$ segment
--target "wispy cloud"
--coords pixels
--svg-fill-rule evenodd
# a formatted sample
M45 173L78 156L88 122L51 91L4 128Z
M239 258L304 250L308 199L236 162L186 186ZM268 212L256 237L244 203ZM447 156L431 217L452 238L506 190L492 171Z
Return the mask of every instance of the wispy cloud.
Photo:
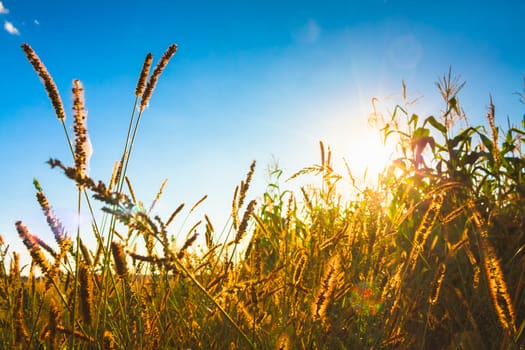
M13 35L20 35L20 33L18 29L10 22L9 21L5 21L4 24L4 29L9 33Z
M5 14L9 13L9 10L6 8L4 6L2 2L0 2L0 14Z
M296 40L302 43L309 43L309 44L317 42L320 36L321 32L321 28L317 22L313 19L309 19L305 24L296 31L293 35Z

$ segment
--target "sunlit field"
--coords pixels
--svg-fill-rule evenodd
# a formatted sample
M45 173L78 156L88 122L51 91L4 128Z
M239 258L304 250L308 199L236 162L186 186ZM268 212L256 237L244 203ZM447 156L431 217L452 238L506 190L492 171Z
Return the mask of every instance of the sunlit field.
M525 191L524 124L499 128L493 101L478 101L487 107L485 125L471 125L460 104L463 81L450 69L436 83L436 92L444 101L434 115L420 115L407 96L405 83L400 84L403 102L379 113L377 100L372 95L369 115L362 115L381 137L363 137L352 158L336 167L330 146L319 141L319 161L286 178L279 166L269 165L269 184L264 193L252 193L250 185L256 167L268 165L246 164L246 174L239 174L240 184L234 190L227 227L217 230L211 217L191 215L203 202L176 205L168 218L155 215L155 205L162 200L162 186L151 204L136 198L132 179L126 177L141 119L158 81L178 47L172 44L157 61L148 53L136 85L134 108L126 127L128 137L118 146L123 151L107 181L90 178L88 164L90 151L82 82L75 80L72 87L74 133L69 135L62 99L49 72L32 48L25 43L22 48L47 93L74 160L70 165L58 159L49 159L50 171L70 179L78 190L77 214L90 217L91 225L67 233L46 196L45 184L34 181L36 197L55 240L43 241L21 220L15 228L27 251L14 252L4 237L0 243L0 345L5 349L524 349L525 308ZM177 221L189 223L184 233L173 229ZM21 267L22 256L30 256L30 266Z

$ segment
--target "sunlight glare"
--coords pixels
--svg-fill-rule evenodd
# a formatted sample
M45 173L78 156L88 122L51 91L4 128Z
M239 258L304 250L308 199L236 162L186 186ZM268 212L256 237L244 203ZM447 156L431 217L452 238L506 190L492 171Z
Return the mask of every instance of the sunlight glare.
M353 177L362 181L367 184L376 182L378 176L385 169L392 157L393 151L393 147L388 144L384 145L378 130L370 128L362 128L360 132L356 133L348 143L348 150L345 154L345 158Z

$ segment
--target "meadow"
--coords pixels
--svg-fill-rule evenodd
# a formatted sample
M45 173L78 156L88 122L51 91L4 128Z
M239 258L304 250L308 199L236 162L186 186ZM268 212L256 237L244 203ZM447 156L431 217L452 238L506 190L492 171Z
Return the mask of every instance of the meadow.
M301 170L286 180L277 166L271 171L271 181L264 194L252 194L249 189L256 164L247 165L247 173L234 192L228 229L216 231L210 217L196 218L193 227L176 238L169 225L183 218L183 203L166 219L152 214L156 203L162 199L162 187L150 207L135 197L131 179L125 176L139 125L160 75L178 48L172 44L153 67L153 55L147 55L135 89L136 99L122 153L108 183L90 178L86 164L90 156L82 84L79 80L72 81L74 135L69 135L62 100L49 72L32 48L25 43L22 47L32 67L43 82L74 159L70 166L55 158L47 161L52 169L74 182L78 190L78 208L92 213L91 229L67 234L38 180L34 182L36 197L56 241L45 242L20 220L15 227L28 252L12 252L3 238L0 245L0 343L4 349L460 349L525 349L525 163L523 141L525 125L509 125L505 131L496 124L494 103L488 100L487 125L471 126L459 102L464 83L450 71L436 82L437 91L443 99L443 110L432 116L420 116L412 111L403 85L405 104L394 106L387 118L374 113L384 139L396 142L397 156L381 173L375 186L356 187L352 197L341 191L341 181L354 184L351 169L342 175L334 170L330 148L320 142L320 161ZM283 189L283 183L301 178L312 182L296 191ZM21 273L20 254L30 254L31 262L26 274ZM100 222L95 219L95 203L102 203L104 215ZM94 237L95 247L86 246L87 237ZM200 200L189 209L189 213L202 204Z

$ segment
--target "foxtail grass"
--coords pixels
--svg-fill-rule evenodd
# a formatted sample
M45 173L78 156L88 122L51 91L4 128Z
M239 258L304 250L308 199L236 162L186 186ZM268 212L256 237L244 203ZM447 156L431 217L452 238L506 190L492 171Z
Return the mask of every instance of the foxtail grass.
M24 319L25 319L24 315L23 306L23 291L20 287L16 296L15 307L16 312L14 316L15 340L15 344L26 347L29 342L29 332L26 326Z
M141 112L148 106L151 96L159 78L165 68L175 53L177 49L177 45L173 44L168 47L155 67L152 74L149 78L145 87L141 98L140 107ZM139 84L141 81L139 78ZM142 73L141 76L142 79Z
M78 178L87 176L87 164L92 152L87 130L87 113L85 109L83 87L79 80L73 80L73 112L74 122L75 144L74 160Z
M16 221L16 227L19 235L27 249L28 249L33 260L45 275L49 274L51 266L48 260L44 254L37 240L34 235L30 233L26 225L24 225L22 221Z
M516 333L516 324L514 307L508 289L500 263L494 248L489 240L487 226L484 222L483 218L474 206L470 204L472 212L472 218L475 225L478 230L479 236L479 241L480 253L493 305L501 325L506 332L513 338Z
M39 76L43 83L46 91L52 104L56 114L57 118L63 121L66 119L66 115L60 95L57 87L47 69L39 57L29 44L22 44L22 48L28 60L31 64Z
M136 85L135 94L136 97L141 97L144 92L144 90L146 86L146 81L148 77L151 66L153 59L153 55L149 52L146 57Z
M121 279L125 279L128 277L128 273L129 273L125 254L124 249L118 242L114 241L113 241L111 245L111 249L113 256L115 265L115 269L117 274Z
M326 321L326 312L328 305L331 301L331 297L334 291L337 286L337 279L340 272L340 257L336 255L327 262L325 267L321 281L320 287L316 295L314 303L312 305L312 317L316 320Z
M429 304L434 305L438 302L441 288L445 277L446 270L446 266L443 262L436 271L434 281L429 299Z
M434 226L440 213L441 208L443 204L444 199L444 195L437 195L432 199L428 208L423 217L421 222L419 226L414 234L413 243L413 247L410 253L407 268L414 270L416 262L421 253Z
M91 325L94 320L94 290L93 281L87 265L81 263L79 270L79 294L81 313L82 317L84 321L87 325Z

